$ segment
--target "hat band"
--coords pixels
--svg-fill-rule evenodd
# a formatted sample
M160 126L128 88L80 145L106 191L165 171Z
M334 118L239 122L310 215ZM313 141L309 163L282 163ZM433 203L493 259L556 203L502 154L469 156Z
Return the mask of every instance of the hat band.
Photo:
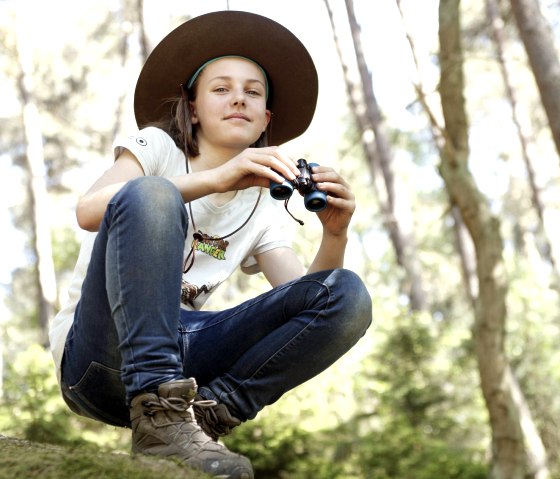
M253 60L249 58L239 55L223 55L225 56L220 56L207 61L198 68L186 84L188 89L191 89L197 78L206 66L217 61L221 59L228 58L241 58L251 62L259 68L263 75L265 80L265 97L268 101L269 88L267 75L263 68L259 64Z

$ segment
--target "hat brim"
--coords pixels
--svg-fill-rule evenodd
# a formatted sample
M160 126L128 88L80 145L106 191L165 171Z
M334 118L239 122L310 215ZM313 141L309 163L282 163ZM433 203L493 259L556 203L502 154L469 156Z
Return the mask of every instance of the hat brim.
M167 35L154 49L143 66L136 87L134 101L135 118L139 128L169 117L171 113L171 106L167 100L177 97L180 93L180 86L186 82L202 64L214 58L229 55L239 55L253 60L264 69L268 77L270 93L268 107L272 113L272 123L269 132L269 145L279 145L299 136L308 128L314 115L318 93L318 77L312 58L300 40L286 28L274 21L256 14L238 11L220 11L198 16L182 24Z

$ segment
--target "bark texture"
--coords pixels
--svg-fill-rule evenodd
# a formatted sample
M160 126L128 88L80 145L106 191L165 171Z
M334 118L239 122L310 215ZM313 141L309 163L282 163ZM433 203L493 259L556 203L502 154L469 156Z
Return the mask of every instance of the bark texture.
M426 295L423 285L421 267L418 256L410 205L408 201L408 195L395 177L393 169L393 154L388 133L382 113L374 92L372 80L364 57L359 26L355 14L352 0L346 0L346 7L358 69L361 81L359 87L353 84L348 73L348 69L338 44L335 28L329 3L325 1L343 70L351 110L359 130L363 149L373 181L375 192L378 199L385 226L395 252L396 259L403 272L403 279L400 286L401 292L409 298L409 306L412 311L426 310L427 304Z
M22 1L16 14L16 40L18 59L19 73L17 86L22 107L22 119L24 135L26 146L26 155L24 164L27 171L29 196L30 200L32 233L32 249L36 258L36 285L38 293L37 307L40 329L40 343L44 346L48 346L48 326L57 306L57 292L56 279L52 249L47 184L47 168L44 161L43 140L41 117L34 98L32 45L33 36L29 31L26 16L29 11L27 2Z
M510 0L513 14L531 66L540 94L542 104L546 113L557 151L560 155L560 63L554 43L554 39L551 28L541 11L539 0Z
M479 371L482 391L489 414L492 438L492 456L491 475L493 479L511 479L548 478L543 447L521 391L512 373L505 351L506 323L507 318L506 299L508 284L502 254L503 247L499 220L492 215L487 201L479 191L468 168L469 149L468 140L468 121L465 107L463 65L460 25L460 0L441 0L439 8L440 67L441 71L440 92L445 123L445 135L440 170L453 205L458 207L475 247L478 289L475 308L474 345Z

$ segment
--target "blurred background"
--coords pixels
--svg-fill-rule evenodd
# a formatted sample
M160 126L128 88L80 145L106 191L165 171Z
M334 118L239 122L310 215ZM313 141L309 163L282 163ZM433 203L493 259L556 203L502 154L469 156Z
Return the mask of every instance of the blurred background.
M78 198L113 161L111 145L116 135L135 132L132 101L137 76L150 50L173 28L193 16L222 9L243 10L268 16L289 28L308 47L319 71L320 91L316 115L307 133L285 146L291 155L337 168L352 184L358 204L351 229L345 264L363 278L372 296L374 324L355 348L325 373L290 393L224 440L228 446L252 458L258 478L483 479L560 478L560 323L559 318L560 152L560 2L556 0L205 0L0 0L0 234L0 431L2 435L48 443L89 446L128 452L130 431L111 428L71 414L59 396L47 335L48 325L64 300L82 237L73 213ZM268 288L264 278L236 274L206 305L211 309L235 304ZM290 206L307 224L294 227L294 249L309 263L321 239L319 221L296 200Z

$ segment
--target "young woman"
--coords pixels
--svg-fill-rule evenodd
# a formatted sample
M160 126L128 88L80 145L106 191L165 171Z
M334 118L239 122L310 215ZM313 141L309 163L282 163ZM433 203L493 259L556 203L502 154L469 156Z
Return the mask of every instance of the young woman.
M59 313L51 329L51 343L64 398L74 412L114 425L132 428L132 452L176 457L189 465L220 477L253 478L249 460L224 448L217 440L289 391L329 367L358 341L371 322L371 300L361 279L342 267L349 223L356 205L349 184L332 168L317 165L311 172L318 189L327 195L327 208L317 213L323 228L322 241L307 271L290 247L281 216L286 216L266 190L272 181L294 180L300 173L295 161L277 146L305 132L313 116L317 95L317 74L308 52L291 32L267 18L244 12L225 11L194 18L170 33L153 51L142 70L135 92L135 115L141 131L115 142L115 162L77 203L78 225L91 232L84 240L69 293L69 304ZM273 288L253 299L225 311L202 311L203 303L238 266L248 273L262 272Z

